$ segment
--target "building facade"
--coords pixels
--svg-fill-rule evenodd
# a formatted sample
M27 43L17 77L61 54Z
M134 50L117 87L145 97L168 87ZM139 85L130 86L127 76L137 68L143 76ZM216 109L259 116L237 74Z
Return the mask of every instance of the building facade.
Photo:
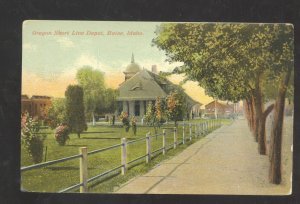
M52 106L51 97L46 96L42 96L34 95L30 98L26 95L22 95L21 98L21 112L23 115L26 111L32 117L43 119L47 116L49 108Z
M118 106L116 114L119 115L122 111L126 112L131 116L135 116L139 119L142 119L146 112L147 107L149 103L154 104L158 96L159 98L165 99L169 93L181 87L172 83L168 80L162 77L157 74L157 68L154 64L151 71L140 67L134 60L134 56L132 55L131 63L127 66L124 72L125 78L124 82L120 84L119 89L119 95L117 99ZM192 98L185 94L190 115L195 111L194 115L200 108L201 104L193 100Z
M235 105L233 104L224 104L219 102L215 100L205 105L205 116L210 118L229 117L235 112Z

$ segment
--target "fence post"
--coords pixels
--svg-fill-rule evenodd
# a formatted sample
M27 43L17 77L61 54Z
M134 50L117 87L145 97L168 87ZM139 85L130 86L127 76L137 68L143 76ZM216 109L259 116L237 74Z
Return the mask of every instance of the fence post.
M196 138L197 132L197 127L195 122L194 135L195 139Z
M182 136L183 144L185 144L185 125L183 125L183 135Z
M192 124L190 122L189 126L189 130L190 142L192 139Z
M174 127L174 150L176 148L177 144L177 129L178 128Z
M126 138L122 138L121 141L122 144L121 149L121 162L122 168L121 167L122 172L122 175L125 175L127 168L127 145Z
M87 181L88 179L87 156L87 147L82 147L78 149L81 155L80 160L80 183L82 183L82 185L80 187L80 193L84 193L88 191Z
M162 149L163 147L162 152L164 156L166 152L166 131L167 130L163 129L163 134L162 139L163 137L163 143L162 141L163 146Z
M146 163L149 163L151 159L151 136L149 131L146 135L146 156L147 154L146 159Z
M205 135L203 133L203 123L200 123L199 125L201 130L200 133L201 136Z

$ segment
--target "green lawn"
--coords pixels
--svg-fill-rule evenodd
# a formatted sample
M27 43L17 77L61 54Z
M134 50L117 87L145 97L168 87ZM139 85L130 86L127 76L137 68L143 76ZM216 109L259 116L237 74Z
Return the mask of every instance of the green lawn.
M65 146L59 146L54 139L53 131L49 129L42 130L48 133L45 142L47 149L46 161L54 160L73 155L78 154L80 147L87 147L89 152L98 149L121 143L121 138L125 137L128 141L144 137L149 130L154 136L154 129L150 127L138 127L137 132L137 136L134 136L131 129L127 134L122 127L102 126L88 127L88 132L81 135L81 138L77 138L77 135L71 133L70 139ZM56 192L72 185L79 183L79 159L75 159L41 168L27 171L21 173L22 187L28 191L47 192ZM192 141L180 146L176 149L170 149L165 156L161 154L154 156L150 164L146 164L144 158L130 165L128 171L125 176L120 175L114 176L111 174L106 178L95 181L89 184L89 192L112 192L117 187L131 178L135 176L146 172L156 164L165 159L182 151L187 146L195 141L194 136ZM89 178L118 166L121 164L121 152L120 147L114 149L88 156L88 174ZM127 145L128 162L140 156L146 155L146 142L143 140L136 143L132 143ZM21 166L27 166L32 164L31 159L21 145ZM152 137L152 151L162 147L162 136ZM167 146L173 143L173 133L169 132L166 137ZM178 142L182 142L182 127L178 126ZM186 137L189 137L189 129L186 127L185 132ZM173 124L168 124L165 128L172 128ZM228 122L228 120L223 120L223 123ZM162 129L158 131L161 133Z

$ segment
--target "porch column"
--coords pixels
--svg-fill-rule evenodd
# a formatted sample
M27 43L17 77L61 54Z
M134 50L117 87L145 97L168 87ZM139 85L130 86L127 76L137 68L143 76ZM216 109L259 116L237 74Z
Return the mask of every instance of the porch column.
M144 101L140 100L142 101L139 101L140 105L140 117L143 117L144 115Z
M129 115L132 116L133 116L135 112L135 108L134 105L135 101L129 101Z
M123 109L124 112L128 112L127 105L127 101L122 101Z

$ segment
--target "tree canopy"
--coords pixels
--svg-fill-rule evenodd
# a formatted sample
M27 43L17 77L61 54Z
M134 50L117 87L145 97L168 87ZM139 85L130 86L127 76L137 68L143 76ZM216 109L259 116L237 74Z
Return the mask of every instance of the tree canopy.
M192 80L198 82L205 90L208 95L223 100L237 101L245 98L250 95L252 90L256 89L255 84L266 74L271 73L274 77L274 71L280 71L280 69L274 69L274 63L275 54L271 51L278 52L278 45L281 39L289 40L290 39L278 37L280 32L286 33L290 33L290 29L283 25L265 24L260 25L252 24L230 24L218 23L214 24L208 23L203 24L195 23L164 23L156 31L157 37L153 40L153 44L165 51L168 62L184 62L183 66L175 68L173 73L181 73L185 74L186 80Z
M66 105L66 121L72 133L77 133L78 137L80 137L80 133L87 129L87 125L85 119L84 107L83 100L83 91L81 87L77 85L69 85L66 91L65 92L66 102L65 107Z
M78 82L78 84L82 87L84 94L84 99L85 111L88 116L92 116L95 112L98 106L102 107L104 104L104 96L105 88L104 77L103 73L97 70L96 70L89 66L84 66L77 71L76 78Z

